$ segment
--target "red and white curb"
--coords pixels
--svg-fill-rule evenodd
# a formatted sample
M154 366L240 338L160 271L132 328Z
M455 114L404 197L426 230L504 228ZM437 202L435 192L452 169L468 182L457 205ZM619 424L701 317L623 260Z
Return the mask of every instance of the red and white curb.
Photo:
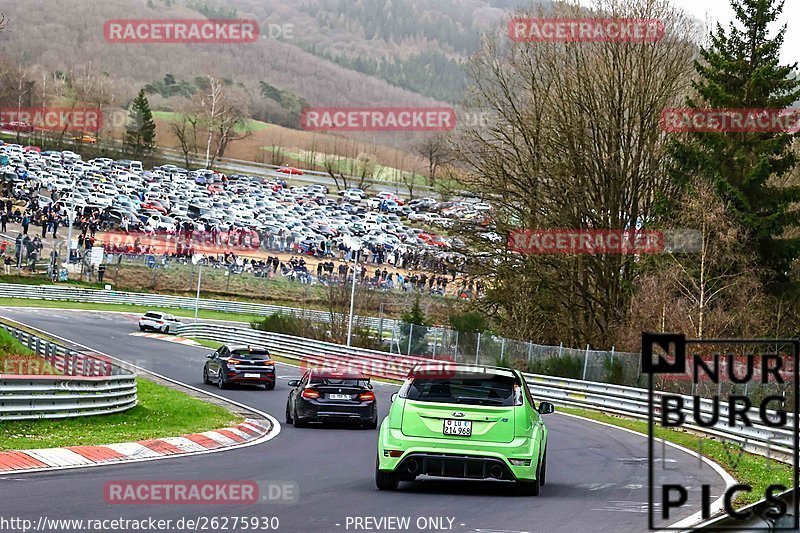
M229 447L236 447L262 439L273 429L270 422L252 419L247 420L233 427L175 437L171 437L131 442L92 446L77 446L0 452L0 474L30 472L58 469L93 466L117 463L159 459L164 457L190 454L207 453Z
M191 339L181 337L173 335L157 333L133 332L128 335L134 336L151 338L185 345L194 346L202 346L202 345Z

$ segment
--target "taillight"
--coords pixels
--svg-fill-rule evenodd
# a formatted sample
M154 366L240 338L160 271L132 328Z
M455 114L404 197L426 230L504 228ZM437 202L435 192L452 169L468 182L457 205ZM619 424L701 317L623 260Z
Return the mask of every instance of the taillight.
M320 397L320 393L317 391L313 389L304 389L302 393L301 394L302 397L306 399L316 399Z
M362 401L374 401L375 399L375 394L372 392L364 392L359 395L359 399Z
M274 361L270 360L268 360L263 362L263 365L270 366L274 366Z
M237 364L241 364L241 361L239 360L233 359L229 359L228 362L228 364L237 365Z

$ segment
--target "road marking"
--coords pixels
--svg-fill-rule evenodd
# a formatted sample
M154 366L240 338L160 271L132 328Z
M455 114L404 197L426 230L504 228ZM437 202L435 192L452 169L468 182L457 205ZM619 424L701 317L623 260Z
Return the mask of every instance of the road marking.
M62 448L54 448L50 449L25 450L25 453L46 464L53 467L86 465L93 464L93 462L79 454L70 450Z
M131 336L143 337L166 341L189 346L201 347L202 345L191 339L176 336L157 333L139 332L133 332L128 334Z
M126 443L121 443L105 445L113 450L118 452L127 457L146 458L161 457L161 455L153 450L142 445L137 442L130 442Z

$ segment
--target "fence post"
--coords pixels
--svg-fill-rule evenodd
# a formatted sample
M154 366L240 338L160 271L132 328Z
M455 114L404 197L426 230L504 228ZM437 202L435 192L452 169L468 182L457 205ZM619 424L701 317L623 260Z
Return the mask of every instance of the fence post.
M479 363L480 346L481 342L481 334L482 333L478 332L475 358L475 364L478 365Z
M501 348L500 361L503 362L504 360L504 353L506 341L506 339L504 336L502 339Z
M382 302L381 301L379 310L380 312L378 328L378 337L381 342L382 342L383 331L384 323L384 314L383 316L384 303Z
M390 344L390 348L389 353L393 353L393 348L395 340L395 332L396 324L394 324L392 328Z
M436 332L434 329L433 342L433 346L432 357L434 360L436 356L437 338Z
M612 346L611 353L611 363L613 364L615 352L615 346Z
M414 324L412 323L408 325L410 326L409 333L409 338L407 354L409 357L411 354L411 350L413 335L413 329Z
M533 342L529 341L528 352L527 356L528 366L530 367L532 355L532 343Z
M589 347L589 343L588 345L587 343L585 353L585 358L583 371L583 375L582 380L586 380L587 369L588 367Z
M559 348L559 352L558 357L561 358L563 353L563 342L560 342Z
M459 333L457 329L456 331L454 355L454 362L457 362L458 356L458 341Z

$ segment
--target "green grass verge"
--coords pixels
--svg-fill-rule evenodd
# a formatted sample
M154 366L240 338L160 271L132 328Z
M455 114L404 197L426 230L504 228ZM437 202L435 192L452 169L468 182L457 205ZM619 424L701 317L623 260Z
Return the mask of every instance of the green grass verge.
M7 331L0 327L0 374L21 375L37 375L41 374L48 375L58 375L62 373L48 363L41 357L23 345Z
M737 445L725 445L719 441L682 431L656 427L655 436L684 447L694 451L701 450L702 454L721 466L740 483L749 484L754 488L751 492L738 492L734 501L735 505L743 506L760 500L768 485L781 484L790 489L793 481L791 466L750 453L741 453ZM559 407L558 411L576 415L635 431L647 435L648 431L648 422L579 409Z
M192 340L205 347L215 350L222 346L224 343L217 341L202 339L192 337L188 337Z
M121 413L60 420L4 421L0 426L0 450L44 448L66 446L107 444L181 435L232 426L244 420L220 406L209 403L145 379L138 379L138 406Z

